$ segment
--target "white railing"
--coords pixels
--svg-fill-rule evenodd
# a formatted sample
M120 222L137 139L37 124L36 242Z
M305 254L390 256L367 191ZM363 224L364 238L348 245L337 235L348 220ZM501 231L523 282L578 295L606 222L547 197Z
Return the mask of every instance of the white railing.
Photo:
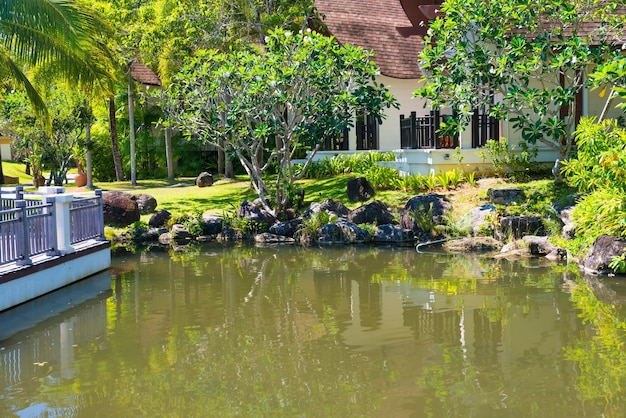
M86 196L76 197L70 194L56 194L52 195L36 193L26 194L20 186L12 190L0 189L0 266L10 263L21 265L31 264L33 256L45 253L49 255L57 255L74 252L72 245L92 239L104 240L104 232L101 190L97 190L94 196ZM53 188L52 192L62 192L64 188Z

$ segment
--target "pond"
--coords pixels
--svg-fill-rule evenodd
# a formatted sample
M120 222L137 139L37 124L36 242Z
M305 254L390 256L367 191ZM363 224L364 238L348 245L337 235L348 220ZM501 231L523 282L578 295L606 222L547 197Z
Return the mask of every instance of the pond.
M151 417L155 416L460 417L527 417L622 416L626 408L626 313L622 304L626 290L619 281L582 279L574 266L540 264L537 260L509 261L482 257L418 253L412 248L347 247L319 248L280 247L270 248L205 245L179 252L155 251L114 256L112 270L2 315L3 332L0 336L1 416Z

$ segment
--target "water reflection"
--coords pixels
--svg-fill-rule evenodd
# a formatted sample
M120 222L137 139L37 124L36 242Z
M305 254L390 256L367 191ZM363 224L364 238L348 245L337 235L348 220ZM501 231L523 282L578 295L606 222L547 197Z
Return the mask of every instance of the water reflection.
M45 412L71 416L434 416L482 417L525 416L618 416L626 407L623 387L626 365L623 307L600 302L586 282L564 266L543 265L535 261L513 262L480 258L417 254L412 250L364 247L313 249L291 248L228 248L208 245L180 253L152 253L115 257L112 273L112 295L106 300L104 330L92 324L94 334L78 342L65 366L53 365L54 371L28 377L38 382L34 386L7 379L1 405L8 412L46 406ZM612 288L619 299L620 289L616 285Z
M32 403L22 396L24 392L29 393L60 386L62 381L74 378L77 373L75 358L76 348L86 344L106 344L106 300L110 293L111 283L111 273L104 272L0 314L0 321L3 325L0 335L0 386L5 389L0 400L0 408L6 412L11 412L18 416L70 415L77 409L73 406L68 408L59 408L49 405L44 398Z

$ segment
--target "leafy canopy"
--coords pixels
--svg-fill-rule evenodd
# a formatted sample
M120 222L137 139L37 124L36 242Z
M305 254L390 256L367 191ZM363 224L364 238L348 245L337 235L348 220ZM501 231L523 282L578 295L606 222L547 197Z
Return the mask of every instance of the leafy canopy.
M304 146L314 149L308 156L309 162L324 139L352 126L355 111L365 109L380 119L385 108L395 105L395 101L386 88L374 80L379 73L368 52L350 45L339 45L335 39L309 31L295 34L289 31L277 30L269 33L264 50L260 52L240 51L221 53L214 50L199 51L175 78L166 93L166 111L170 121L189 135L199 138L218 147L223 139L227 151L232 150L250 176L254 187L267 209L281 211L285 206L293 184L303 173L294 173L291 160L296 150ZM264 175L271 171L277 175L271 188ZM273 209L266 199L266 194L271 194L274 200Z
M606 11L609 6L595 2L581 2L577 0L541 0L529 2L524 0L448 0L441 6L445 15L432 22L421 58L426 84L415 94L431 99L433 107L453 106L458 112L459 123L466 124L475 108L482 108L498 119L509 119L525 140L531 144L542 143L559 152L562 160L568 156L572 147L572 133L576 120L576 96L585 86L587 73L605 61L620 54L619 48L611 48L610 43L618 24L607 27L597 15L598 11ZM589 32L590 24L596 29Z

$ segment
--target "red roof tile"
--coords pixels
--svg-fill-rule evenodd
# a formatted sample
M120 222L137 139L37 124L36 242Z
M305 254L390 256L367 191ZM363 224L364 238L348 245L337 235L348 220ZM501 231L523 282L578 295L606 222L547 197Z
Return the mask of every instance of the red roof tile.
M419 25L418 19L421 13L417 10L418 3L432 3L432 1L404 1L405 5L410 3L413 8L409 13L405 12L402 2L398 0L371 0L367 1L359 0L316 0L315 4L319 12L326 17L323 21L329 31L340 43L357 45L367 50L373 51L375 55L374 60L384 75L401 79L418 78L422 75L418 65L418 56L423 48L423 38L427 27Z
M130 69L131 77L136 81L146 85L161 86L161 81L159 77L156 72L155 72L144 64L136 60L133 60L130 65Z

